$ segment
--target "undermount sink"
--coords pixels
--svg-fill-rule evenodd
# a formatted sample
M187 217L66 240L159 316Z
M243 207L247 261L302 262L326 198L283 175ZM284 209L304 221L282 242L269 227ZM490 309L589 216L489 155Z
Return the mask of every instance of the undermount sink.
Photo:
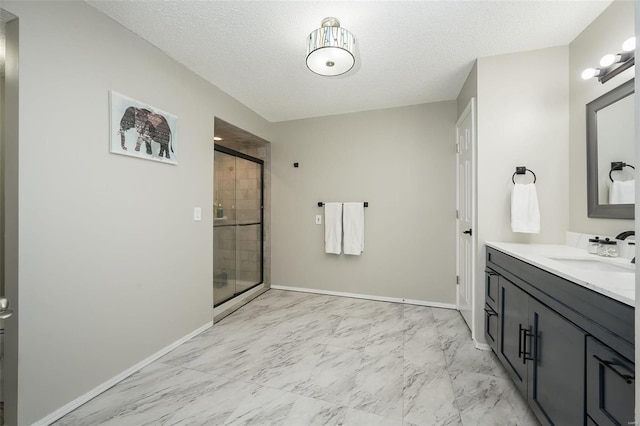
M597 259L573 258L555 258L549 257L549 259L563 264L567 266L574 267L583 270L589 271L612 272L635 273L635 269L631 263L628 267L626 266L618 265Z

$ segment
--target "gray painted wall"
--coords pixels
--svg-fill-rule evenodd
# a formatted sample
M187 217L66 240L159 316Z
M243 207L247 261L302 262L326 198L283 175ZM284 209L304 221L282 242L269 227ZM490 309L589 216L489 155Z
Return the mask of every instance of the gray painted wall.
M455 140L456 102L449 101L414 106L276 123L272 145L272 284L353 293L455 304ZM324 226L315 225L314 216L323 213L323 209L316 206L318 201L369 201L369 208L365 209L365 250L361 256L331 255L324 253ZM292 166L293 162L300 162L299 169Z
M580 77L583 69L599 67L600 58L606 54L620 52L622 43L634 34L634 2L618 0L614 2L569 45L569 67L568 76L570 88L570 138L569 175L571 192L569 192L570 208L570 219L569 230L576 232L613 236L624 230L634 229L634 221L630 220L587 218L587 210L586 105L588 103L634 77L634 67L604 84L599 83L596 78L585 81Z
M19 353L18 424L32 423L212 320L212 231L213 123L216 115L269 141L269 123L144 41L83 2L44 2L4 2L2 6L20 18L19 272ZM114 90L178 116L179 164L174 166L109 154L109 90ZM194 206L202 207L202 222L192 221Z
M484 342L483 327L485 241L548 243L563 243L569 222L568 185L569 93L568 78L568 46L477 59L478 61L478 150L477 154L478 222L478 257L476 277L476 299L475 336L478 341ZM513 184L511 179L516 166L526 166L537 174L536 187L540 205L541 223L541 234L512 233L510 225L510 200ZM533 178L528 174L520 181L529 183Z

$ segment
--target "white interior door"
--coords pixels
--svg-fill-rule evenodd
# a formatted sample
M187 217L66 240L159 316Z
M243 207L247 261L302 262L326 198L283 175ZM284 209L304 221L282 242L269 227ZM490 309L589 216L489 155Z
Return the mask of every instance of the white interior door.
M474 300L475 242L476 237L474 232L475 214L475 172L474 168L475 160L475 101L473 97L456 123L457 181L457 223L456 230L457 252L457 306L467 324L472 331L474 330L473 321Z

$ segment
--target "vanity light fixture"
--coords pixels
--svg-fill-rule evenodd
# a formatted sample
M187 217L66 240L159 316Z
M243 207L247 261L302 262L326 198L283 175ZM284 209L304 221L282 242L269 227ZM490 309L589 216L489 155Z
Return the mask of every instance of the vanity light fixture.
M600 61L600 68L588 68L581 73L584 81L597 76L599 82L604 83L635 64L635 37L631 37L624 42L622 46L623 52L615 54L608 54L602 57Z
M354 52L355 42L355 37L347 30L341 27L338 19L329 17L322 20L321 27L311 32L307 39L307 52L306 63L308 68L315 73L324 76L337 76L345 73L351 70L355 63L355 56Z

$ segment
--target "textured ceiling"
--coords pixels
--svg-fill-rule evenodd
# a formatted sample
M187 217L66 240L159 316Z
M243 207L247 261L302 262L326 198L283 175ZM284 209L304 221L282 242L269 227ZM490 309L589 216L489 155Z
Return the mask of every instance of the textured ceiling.
M455 99L476 58L568 44L612 2L609 1L304 1L107 1L87 0L91 4L270 121L278 121ZM310 72L305 65L306 37L328 16L336 17L356 38L357 64L351 72L339 77L321 77Z

